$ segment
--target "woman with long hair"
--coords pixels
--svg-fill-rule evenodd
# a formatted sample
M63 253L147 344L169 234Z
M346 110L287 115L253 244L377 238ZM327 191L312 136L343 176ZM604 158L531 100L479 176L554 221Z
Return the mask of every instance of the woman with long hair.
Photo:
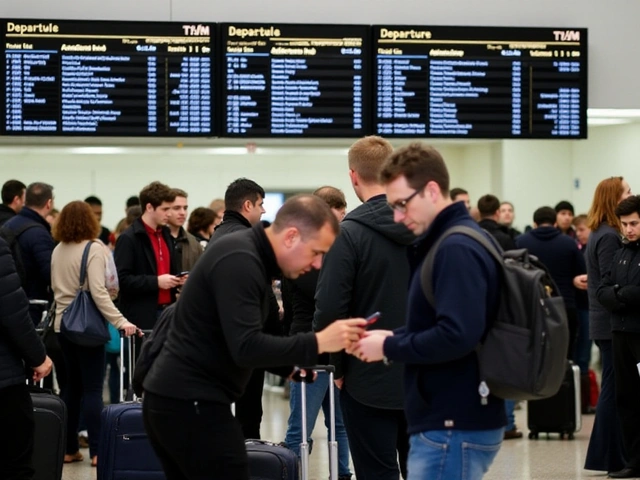
M614 211L620 202L631 195L631 189L623 177L611 177L600 182L596 188L593 201L587 217L587 225L591 232L587 244L586 256L590 338L594 340L600 352L603 370L602 374L601 391L596 410L596 415L585 462L585 469L612 472L617 472L625 468L625 456L622 435L615 402L615 378L613 368L612 339L610 313L601 305L596 296L602 277L610 270L615 252L622 247L621 224Z
M53 251L51 265L51 283L56 304L54 330L58 335L68 373L68 384L62 393L68 412L65 463L83 460L78 443L78 427L81 405L89 435L89 449L93 467L97 465L97 452L100 433L100 416L103 406L102 396L105 356L105 346L87 347L75 344L59 333L64 310L71 304L77 294L83 253L87 244L91 242L87 263L85 284L81 288L88 289L98 309L105 319L128 336L135 334L137 327L125 319L112 301L117 293L117 275L110 250L97 238L101 230L100 225L88 204L82 201L73 201L63 208L53 229L53 236L59 243Z

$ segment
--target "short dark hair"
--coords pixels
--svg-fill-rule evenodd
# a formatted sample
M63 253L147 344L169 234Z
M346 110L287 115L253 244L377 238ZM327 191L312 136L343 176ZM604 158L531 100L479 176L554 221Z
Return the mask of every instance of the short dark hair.
M533 221L536 225L540 226L546 224L554 225L556 221L556 211L552 208L548 206L544 206L537 209L534 213L533 217Z
M423 144L419 142L414 142L406 146L396 149L388 159L383 167L381 174L382 183L386 185L390 183L401 176L405 177L409 186L415 189L421 188L431 181L437 183L440 188L442 194L446 197L449 193L449 174L445 163L441 155L434 147Z
M455 201L456 197L460 195L468 195L468 191L464 189L458 187L456 188L451 189L450 194L450 198Z
M102 206L102 203L100 199L96 196L88 196L84 201L90 205L95 206Z
M40 182L35 182L26 187L26 192L25 205L28 207L41 208L45 207L48 201L53 199L53 187L48 184Z
M630 215L637 212L640 216L640 195L632 195L627 198L618 204L615 211L616 216L619 218L622 216Z
M138 196L131 196L127 199L126 203L126 207L127 209L133 206L140 205L140 200Z
M18 180L9 180L3 184L1 192L2 204L8 205L12 203L16 196L21 197L26 189L26 185Z
M289 198L278 211L272 225L273 231L277 233L289 227L294 227L298 229L303 240L313 236L325 225L328 224L336 235L339 233L339 223L327 203L318 196L306 194L302 194Z
M560 201L555 207L555 212L558 213L563 210L567 210L571 212L572 215L574 215L574 208L572 204L570 202L566 201Z
M76 200L69 203L62 209L53 228L52 232L54 239L64 243L76 243L97 238L101 230L100 224L90 208L89 204L83 201Z
M198 234L201 231L206 231L215 221L217 217L216 213L212 209L203 207L198 207L191 212L188 221L188 232L194 235Z
M493 216L500 208L500 201L496 196L489 194L483 196L479 199L477 203L477 207L482 218Z
M321 198L328 204L330 208L334 208L339 210L347 207L346 199L344 193L340 189L330 186L324 186L315 190L312 194Z
M261 198L265 198L265 192L263 188L255 182L246 178L240 178L233 181L226 189L224 203L225 201L225 209L233 211L240 212L245 201L249 200L253 205Z
M164 202L173 202L175 199L175 195L170 187L157 181L156 181L144 187L141 191L139 196L140 200L140 205L143 212L146 210L146 205L149 204L155 209L160 206Z

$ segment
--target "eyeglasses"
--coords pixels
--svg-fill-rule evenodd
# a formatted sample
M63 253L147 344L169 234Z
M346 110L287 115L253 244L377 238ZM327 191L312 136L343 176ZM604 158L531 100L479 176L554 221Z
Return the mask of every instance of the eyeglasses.
M398 200L393 203L388 203L390 208L397 211L401 213L407 213L407 206L410 201L421 192L423 191L426 186L426 184L421 187L421 188L417 189L409 196L404 199Z

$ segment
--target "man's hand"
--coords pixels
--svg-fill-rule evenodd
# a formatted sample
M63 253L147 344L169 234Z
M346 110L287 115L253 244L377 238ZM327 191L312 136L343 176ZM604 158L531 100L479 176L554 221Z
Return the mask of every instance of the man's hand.
M573 284L577 289L582 290L587 290L587 276L588 275L584 274L583 275L579 275L573 278Z
M344 382L344 377L342 378L336 379L335 378L334 383L337 388L341 390L343 388Z
M364 328L367 321L363 318L352 318L354 319L339 320L332 323L323 330L316 333L318 348L318 353L331 353L340 351L351 347L352 343L357 342L364 332Z
M33 374L32 378L35 384L42 379L50 374L52 369L53 364L51 359L47 355L45 360L40 366L33 368Z
M159 276L158 277L158 284L159 288L167 290L178 286L182 284L182 279L170 274L164 274Z
M370 334L359 341L355 346L352 352L353 355L365 362L372 362L381 361L384 356L384 350L383 348L384 342L388 335L379 334L381 335L371 334L374 332L368 332Z

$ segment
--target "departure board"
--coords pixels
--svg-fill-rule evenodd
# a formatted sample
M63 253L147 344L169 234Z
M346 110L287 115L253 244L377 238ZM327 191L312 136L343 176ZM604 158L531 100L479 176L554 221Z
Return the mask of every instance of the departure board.
M370 59L370 26L331 25L259 24L221 24L222 72L221 86L222 136L284 137L360 137L370 131Z
M214 133L213 116L213 61L215 25L154 22L59 21L39 20L5 20L1 21L4 56L0 72L0 109L6 113L0 128L0 133L8 135L154 136L209 136Z
M417 26L374 26L374 33L374 129L379 135L404 137L511 138L587 138L587 29Z

